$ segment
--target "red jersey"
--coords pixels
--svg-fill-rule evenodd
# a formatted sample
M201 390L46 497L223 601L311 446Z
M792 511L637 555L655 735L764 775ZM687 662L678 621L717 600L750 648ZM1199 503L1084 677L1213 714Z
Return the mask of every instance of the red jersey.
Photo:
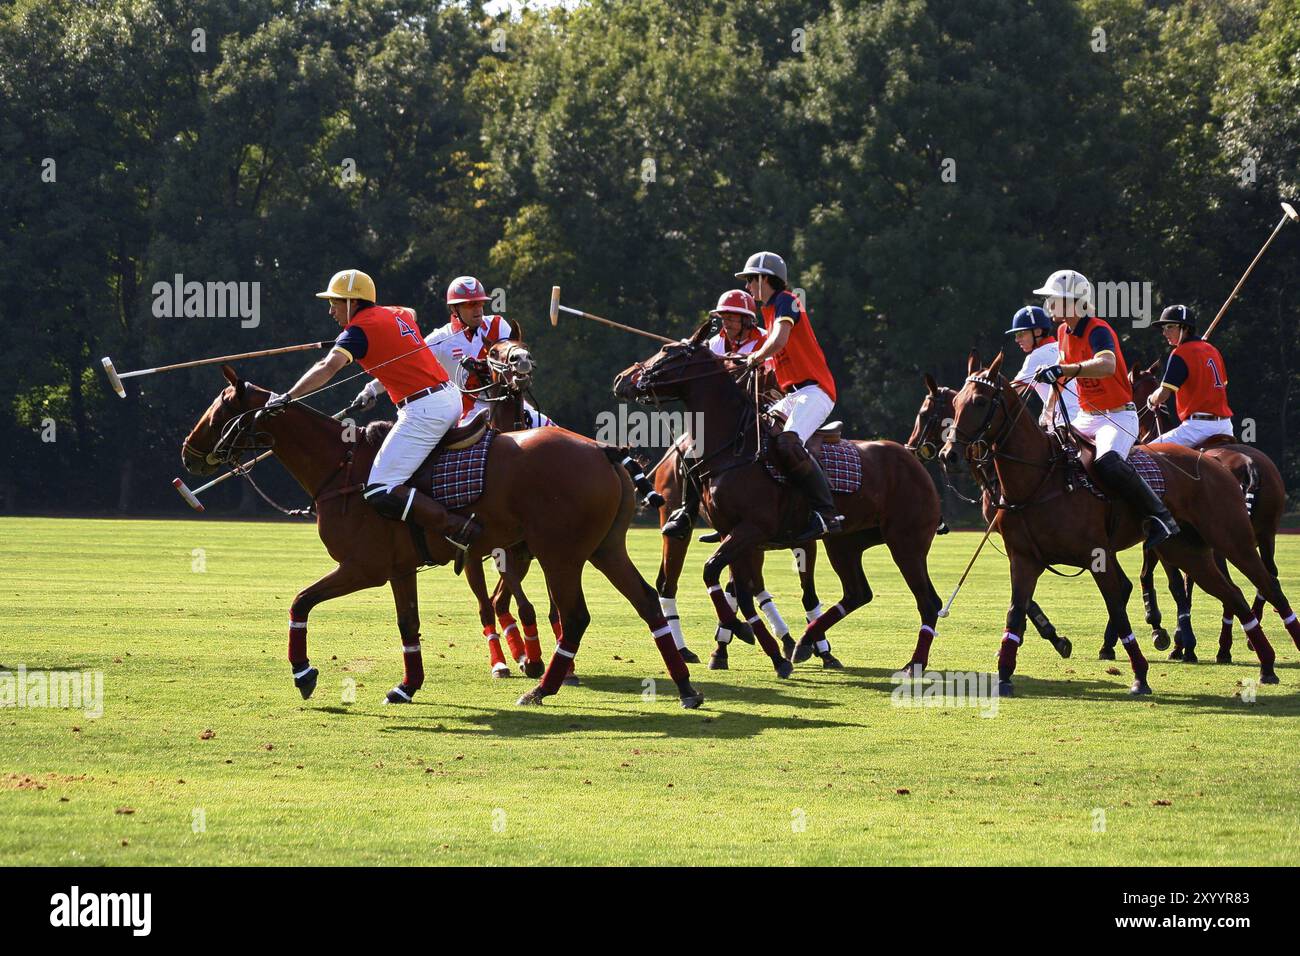
M774 334L777 322L784 321L792 326L784 349L769 360L779 387L786 392L813 381L820 386L834 402L837 396L834 382L807 315L796 297L786 289L776 293L761 310L769 334Z
M1096 317L1088 317L1079 323L1076 330L1071 329L1068 323L1063 323L1058 330L1058 342L1061 364L1074 364L1086 361L1107 350L1115 356L1116 367L1113 374L1104 379L1079 377L1071 380L1067 385L1076 389L1083 412L1095 413L1119 408L1133 401L1126 365L1114 330L1103 320Z
M1162 385L1174 391L1176 396L1176 407L1179 418L1185 420L1194 414L1206 414L1222 418L1231 418L1233 414L1226 401L1227 375L1222 356L1215 346L1194 337L1178 345L1170 356Z
M414 311L405 307L372 306L356 314L335 341L334 348L341 351L380 381L395 404L413 393L448 382L448 376L431 352L427 348L419 331Z

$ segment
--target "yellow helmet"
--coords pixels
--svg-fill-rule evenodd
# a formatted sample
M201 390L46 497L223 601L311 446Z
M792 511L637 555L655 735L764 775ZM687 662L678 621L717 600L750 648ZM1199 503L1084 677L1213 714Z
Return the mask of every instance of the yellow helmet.
M331 278L325 291L316 293L316 297L327 299L356 299L377 302L374 282L368 274L355 269L349 269L338 272Z

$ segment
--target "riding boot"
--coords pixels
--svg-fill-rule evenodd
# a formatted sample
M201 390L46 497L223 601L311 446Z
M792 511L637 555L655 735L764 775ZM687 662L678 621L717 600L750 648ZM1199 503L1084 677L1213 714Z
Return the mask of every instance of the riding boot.
M682 541L688 540L695 520L698 516L700 505L700 495L694 481L686 478L683 489L683 504L673 512L665 523L661 530L663 536Z
M409 505L405 519L409 523L417 525L427 532L442 537L464 554L475 538L483 532L481 526L473 519L451 512L435 499L405 486L399 486L392 490L404 499L409 496Z
M796 432L784 432L776 437L775 447L777 459L783 471L800 492L809 500L811 507L808 525L791 540L796 543L839 532L842 528L842 517L836 512L830 485L819 463L807 450Z
M1151 549L1179 532L1179 527L1164 503L1126 459L1112 451L1095 460L1094 468L1105 485L1142 513L1148 517L1146 542L1143 547Z

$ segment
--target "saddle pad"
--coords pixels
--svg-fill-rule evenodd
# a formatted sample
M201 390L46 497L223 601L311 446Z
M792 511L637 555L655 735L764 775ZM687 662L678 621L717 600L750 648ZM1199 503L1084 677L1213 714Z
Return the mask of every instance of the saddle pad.
M1163 473L1155 459L1144 450L1135 447L1130 452L1128 460L1137 472L1150 486L1157 496L1163 498L1166 488L1166 483Z
M852 441L842 441L834 444L823 445L814 455L821 465L833 493L840 494L855 494L861 486L862 464L857 446ZM788 482L787 477L773 464L765 458L764 462L768 472L778 483L784 484Z
M497 433L495 429L488 429L477 443L467 448L441 452L433 462L431 476L431 495L449 509L461 508L477 500L483 492L487 459L490 446Z

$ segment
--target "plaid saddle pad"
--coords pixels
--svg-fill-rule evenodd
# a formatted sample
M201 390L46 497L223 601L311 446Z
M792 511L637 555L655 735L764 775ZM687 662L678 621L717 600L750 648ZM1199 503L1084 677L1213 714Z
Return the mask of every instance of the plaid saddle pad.
M861 486L862 470L861 458L857 448L851 441L842 441L835 443L822 445L815 455L825 473L833 494L852 494L857 492ZM787 477L773 464L765 458L764 462L768 472L777 482L783 484L788 482Z
M465 449L441 452L433 461L431 477L431 495L449 509L463 507L477 500L483 492L488 454L492 442L497 433L495 429L488 429L477 443Z
M1163 474L1157 462L1150 454L1143 450L1135 447L1130 452L1128 460L1137 472L1148 484L1157 495L1163 498L1166 488L1166 482Z

